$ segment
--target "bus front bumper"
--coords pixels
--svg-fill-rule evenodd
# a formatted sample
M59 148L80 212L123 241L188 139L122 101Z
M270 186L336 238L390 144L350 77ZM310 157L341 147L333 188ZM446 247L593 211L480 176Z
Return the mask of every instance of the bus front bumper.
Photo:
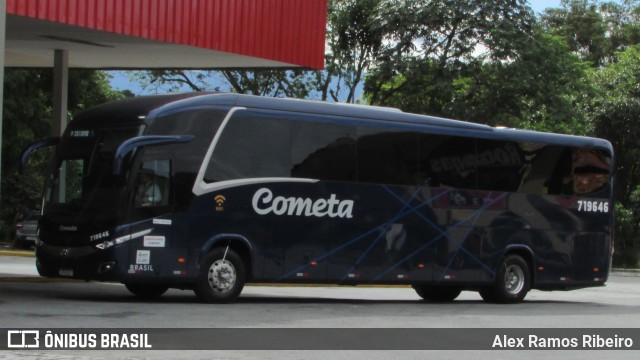
M118 259L117 252L122 251L126 251L126 247L115 247L110 249L102 250L97 249L91 246L87 246L65 247L42 244L36 248L36 266L40 275L46 277L66 278L107 281L120 279L124 268L124 264L118 264L117 259ZM126 255L120 258L126 258Z

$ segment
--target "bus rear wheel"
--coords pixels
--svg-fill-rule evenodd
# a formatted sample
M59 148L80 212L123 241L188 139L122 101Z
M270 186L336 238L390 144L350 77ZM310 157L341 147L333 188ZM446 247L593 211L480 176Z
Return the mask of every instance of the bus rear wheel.
M484 301L488 302L503 303L515 303L520 302L524 299L531 287L530 272L527 262L521 256L512 254L505 257L499 266L494 286L481 289L479 292Z
M197 296L205 302L214 303L228 303L237 299L243 289L246 279L245 265L242 259L236 252L231 249L225 248L216 248L206 257L202 265L194 291Z
M164 294L169 288L168 286L160 284L148 284L132 283L128 283L124 285L131 293L139 297L146 299L151 299L156 298Z
M413 287L417 294L425 300L433 302L450 302L456 299L461 293L461 289L454 287L444 287L424 286L420 286L414 285Z

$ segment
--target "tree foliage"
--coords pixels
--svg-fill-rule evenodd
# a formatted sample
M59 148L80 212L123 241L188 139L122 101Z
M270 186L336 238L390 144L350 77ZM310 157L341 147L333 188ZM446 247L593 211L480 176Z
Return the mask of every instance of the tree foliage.
M133 71L130 75L144 87L147 91L152 89L159 92L200 91L229 92L262 96L304 98L309 96L309 88L308 84L311 80L311 75L302 70L260 69L262 70L202 70L198 71L182 70L165 70Z
M462 2L453 0L414 0L398 1L388 0L381 3L377 20L387 37L385 48L367 78L365 89L368 99L372 104L396 106L398 100L404 101L399 107L406 110L437 115L445 115L446 108L454 96L456 81L473 73L486 58L494 61L507 60L516 55L521 43L526 40L532 30L534 22L533 13L523 0L500 0L489 2L474 0ZM417 100L418 104L404 100L407 96ZM414 92L424 86L419 97Z
M594 0L562 0L560 8L547 10L541 17L541 22L551 34L563 37L572 51L580 55L582 59L591 63L592 67L599 67L615 61L616 53L624 50L630 45L640 42L639 11L637 0L625 0L622 4L614 2L602 2Z
M363 81L365 74L380 55L386 35L383 29L378 22L379 8L382 2L381 0L346 0L330 2L327 36L328 52L326 56L326 71L317 73L316 90L322 94L321 100L343 101L350 103L356 102L358 89Z
M559 37L542 33L536 33L528 38L516 55L509 61L488 61L479 66L476 70L457 80L454 97L446 109L446 115L454 117L496 126L503 126L582 135L586 134L591 127L580 108L592 92L590 84L587 80L588 66L568 50L566 43Z
M4 236L13 236L10 232L16 210L20 205L35 210L39 208L41 200L44 175L48 167L48 158L45 152L37 152L23 175L18 173L18 160L23 148L34 141L51 135L52 96L51 91L53 87L52 69L6 69L5 71L3 115L2 178L2 209L0 213L0 220L5 224L3 228ZM88 70L70 70L69 75L69 87L68 102L69 118L78 111L112 100L123 97L126 93L111 90L107 75L103 72Z
M146 89L174 92L181 91L215 91L276 97L307 98L353 103L358 100L358 92L366 72L377 57L385 37L377 23L376 16L380 0L331 0L329 4L327 32L326 40L328 52L325 56L325 70L316 72L297 69L232 69L190 71L186 70L157 70L132 72L132 77Z
M616 157L617 168L616 198L619 202L617 206L617 230L616 234L617 244L617 261L629 265L635 265L640 248L640 242L637 237L640 233L640 127L638 123L640 116L640 47L631 47L625 51L617 54L618 61L594 72L593 78L599 92L592 104L591 115L594 126L594 135L608 139L612 143Z
M595 72L593 76L599 92L593 103L593 108L591 114L594 125L594 134L612 141L617 157L618 168L617 175L619 181L617 189L617 198L622 200L629 199L632 193L640 184L640 130L638 122L640 118L640 51L638 47L633 47L619 54L619 61Z

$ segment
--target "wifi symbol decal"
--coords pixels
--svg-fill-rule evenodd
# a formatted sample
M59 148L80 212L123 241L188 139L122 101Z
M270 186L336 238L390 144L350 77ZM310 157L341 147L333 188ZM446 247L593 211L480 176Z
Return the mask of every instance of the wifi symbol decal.
M214 197L217 207L216 205L216 211L220 211L219 212L224 210L224 208L223 206L226 200L226 197L222 195L218 195Z

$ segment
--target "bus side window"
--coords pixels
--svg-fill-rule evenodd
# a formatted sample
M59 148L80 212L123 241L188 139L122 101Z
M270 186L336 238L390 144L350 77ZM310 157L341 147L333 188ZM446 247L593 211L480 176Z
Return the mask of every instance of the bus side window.
M356 151L355 128L347 126L327 123L301 122L292 127L291 152L292 165L291 176L298 178L308 178L332 181L355 181L356 175Z
M558 188L562 186L553 184L552 175L556 169L556 164L564 151L564 147L560 146L528 142L523 142L518 145L523 154L525 159L522 174L523 178L518 192L534 194L545 194L549 193L549 187ZM559 182L563 181L559 178Z
M595 192L603 188L609 181L611 170L611 158L599 150L593 149L574 149L572 157L573 190L575 195L581 195Z
M548 194L557 195L573 195L572 168L572 149L568 147L565 147L556 159L547 165L554 169L550 177L545 184Z
M290 152L290 126L288 122L244 112L233 117L225 128L212 156L205 173L205 181L210 183L214 182L247 178L282 177L289 177L291 165Z
M368 183L379 183L397 185L418 185L420 176L418 174L418 137L416 133L377 128L359 127L358 132L359 137L357 145L358 181Z
M521 184L525 166L524 155L520 148L518 143L499 140L478 139L476 147L477 171L477 188L480 190L513 192L518 190Z
M419 165L418 169L420 174L421 179L420 184L423 186L438 187L442 186L463 189L476 189L477 181L476 140L472 138L439 135L433 134L420 134L418 147Z
M557 195L582 195L599 191L609 183L611 174L611 157L602 151L594 149L563 147L554 145L539 146L535 151L530 152L530 170L523 182L521 192L539 193ZM542 179L546 179L541 188L540 184Z
M134 206L137 208L167 206L169 202L170 174L170 160L153 160L151 161L145 161L140 168L136 182Z

